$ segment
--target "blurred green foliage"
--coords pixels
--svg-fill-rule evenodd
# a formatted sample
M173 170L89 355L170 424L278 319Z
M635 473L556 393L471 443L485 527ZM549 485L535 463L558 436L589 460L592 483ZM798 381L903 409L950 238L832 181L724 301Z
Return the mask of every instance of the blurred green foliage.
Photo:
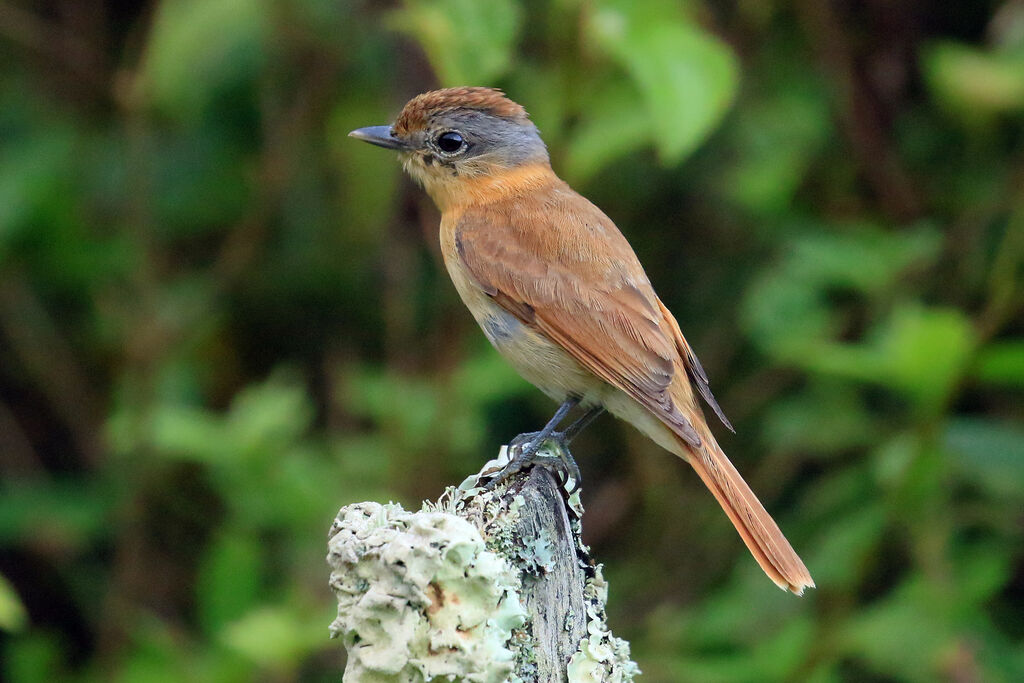
M777 592L753 564L718 508L683 464L607 418L574 446L585 473L586 532L611 581L611 619L651 681L1020 681L1024 676L1024 7L1018 1L950 3L407 0L391 3L326 0L164 0L138 4L97 0L0 1L0 676L10 681L337 680L344 655L326 637L334 602L326 586L324 533L338 506L359 500L428 499L474 470L504 441L543 422L551 406L504 365L482 339L439 266L435 211L387 154L345 138L351 128L388 122L408 97L437 85L499 85L528 107L548 142L556 169L610 214L630 239L697 350L738 433L722 442L806 560L819 587L801 600Z

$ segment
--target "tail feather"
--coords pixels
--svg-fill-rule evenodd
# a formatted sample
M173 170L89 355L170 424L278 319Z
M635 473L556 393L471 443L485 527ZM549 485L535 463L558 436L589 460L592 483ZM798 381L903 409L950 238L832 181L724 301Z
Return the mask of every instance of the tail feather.
M694 397L693 387L684 379L674 383L670 389L674 404L691 413L689 421L700 437L701 444L693 447L690 435L682 432L671 422L659 417L675 434L681 449L676 451L691 464L731 520L759 565L779 587L799 595L808 587L815 587L807 569L771 517L716 442ZM692 379L701 395L728 428L732 427L711 393L706 373L669 310L658 299L658 305L673 334L680 357L681 372L676 373L676 377Z
M688 461L717 500L732 522L755 559L768 576L781 588L802 596L804 589L815 585L806 567L769 514L709 433L699 448L687 447L691 456Z

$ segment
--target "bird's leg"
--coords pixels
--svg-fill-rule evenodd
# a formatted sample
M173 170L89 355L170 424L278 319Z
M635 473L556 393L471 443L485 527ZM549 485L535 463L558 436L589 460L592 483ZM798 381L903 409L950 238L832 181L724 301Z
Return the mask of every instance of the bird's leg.
M580 399L576 397L569 397L561 404L547 424L538 432L520 435L513 439L510 445L518 449L513 461L522 459L525 464L537 452L543 443L552 435L559 424L572 409L578 404Z
M570 397L559 408L542 430L535 432L520 434L511 441L509 447L513 452L511 461L496 478L490 481L487 487L488 491L529 464L533 464L562 471L578 485L581 481L580 471L568 448L568 444L588 425L603 412L604 408L599 406L593 407L563 431L555 431L558 425L570 410L580 402L578 398ZM538 451L546 443L553 445L554 454L538 455Z
M563 470L574 482L574 486L578 489L582 480L579 468L568 447L570 442L594 420L605 411L604 406L594 406L572 423L564 430L560 432L553 432L548 439L548 443L553 442L555 447L557 458ZM542 461L541 466L547 466Z
M605 412L605 407L598 405L591 408L562 432L562 440L567 445L581 432L598 417Z
M605 408L599 405L591 408L583 415L573 422L564 430L551 432L549 438L557 439L567 445L598 417L605 412ZM539 431L520 434L513 438L509 445L511 447L520 447L533 441L543 433Z

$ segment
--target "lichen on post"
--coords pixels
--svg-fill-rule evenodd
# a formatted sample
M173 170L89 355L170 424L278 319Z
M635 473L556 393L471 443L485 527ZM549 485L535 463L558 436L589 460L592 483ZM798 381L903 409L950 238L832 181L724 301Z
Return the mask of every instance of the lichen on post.
M489 491L482 488L490 474L508 462L505 448L500 456L457 487L449 487L436 502L428 502L416 513L395 504L363 503L342 507L330 531L328 562L332 570L330 584L338 600L338 615L331 627L331 636L341 638L349 654L344 679L350 683L408 682L436 680L477 682L614 683L629 681L640 671L630 659L628 643L613 636L604 620L608 586L580 536L582 512L578 490L570 494L548 470L538 467L518 474Z

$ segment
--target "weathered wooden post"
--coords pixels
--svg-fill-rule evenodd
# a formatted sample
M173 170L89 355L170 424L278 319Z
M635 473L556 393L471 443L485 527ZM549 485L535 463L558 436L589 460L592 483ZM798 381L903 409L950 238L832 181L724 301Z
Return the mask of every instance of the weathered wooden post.
M540 466L517 474L488 492L483 485L508 460L504 447L500 457L457 487L449 487L435 503L425 503L419 512L406 511L396 504L363 503L342 507L329 533L330 584L338 599L338 616L330 627L332 636L341 638L349 653L344 680L353 683L444 680L448 681L572 683L624 682L640 672L629 656L629 644L613 636L605 622L606 587L600 565L594 563L580 537L582 513L578 490L570 494L552 473Z

